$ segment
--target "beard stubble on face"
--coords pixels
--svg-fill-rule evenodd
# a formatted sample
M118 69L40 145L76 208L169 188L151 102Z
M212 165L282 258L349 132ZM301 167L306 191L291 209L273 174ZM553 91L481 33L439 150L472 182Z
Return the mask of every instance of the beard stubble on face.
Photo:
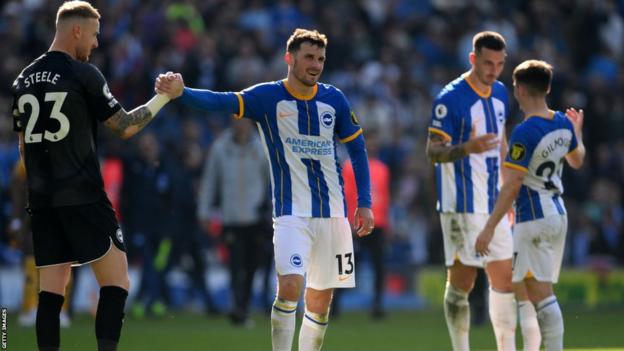
M481 72L477 72L476 77L477 75L477 78L482 84L490 86L493 85L497 78L495 75L486 74Z
M304 85L310 87L312 87L316 84L316 80L312 79L306 79L306 73L304 72L300 74L295 73L295 78Z
M298 73L298 63L296 59L295 60L293 65L293 69L294 77L305 86L311 87L315 86L318 81L318 79L320 76L320 72L313 78L309 79L305 78L308 73L305 71L300 72L302 73Z

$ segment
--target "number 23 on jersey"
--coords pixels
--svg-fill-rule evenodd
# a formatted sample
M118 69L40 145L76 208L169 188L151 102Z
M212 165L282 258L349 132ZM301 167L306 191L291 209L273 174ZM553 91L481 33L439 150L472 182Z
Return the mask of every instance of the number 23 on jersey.
M67 92L47 92L44 98L44 102L52 102L53 106L49 117L58 121L60 127L55 132L47 129L48 126L46 122L46 128L43 133L34 133L35 127L39 119L41 110L39 100L32 94L26 94L21 96L18 100L18 109L20 114L26 114L26 105L30 106L30 116L28 117L25 132L25 143L40 143L44 139L53 142L57 142L64 139L68 135L70 128L70 122L66 115L61 112L61 108L67 95ZM43 119L44 123L48 119Z

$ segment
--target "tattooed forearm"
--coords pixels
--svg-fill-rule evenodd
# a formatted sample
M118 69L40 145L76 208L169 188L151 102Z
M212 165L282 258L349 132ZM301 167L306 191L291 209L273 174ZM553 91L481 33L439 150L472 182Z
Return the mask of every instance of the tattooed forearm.
M141 106L129 112L126 117L120 120L120 126L125 129L131 128L133 127L137 129L136 132L142 130L153 118L153 116L149 109L145 106Z
M108 119L104 124L111 129L115 134L124 139L127 139L140 131L153 119L153 115L147 107L143 105L127 113L123 108Z
M427 144L426 151L428 159L433 163L437 163L452 162L462 158L466 156L467 154L464 144L456 145L447 145L447 141L440 136L436 134L430 134Z

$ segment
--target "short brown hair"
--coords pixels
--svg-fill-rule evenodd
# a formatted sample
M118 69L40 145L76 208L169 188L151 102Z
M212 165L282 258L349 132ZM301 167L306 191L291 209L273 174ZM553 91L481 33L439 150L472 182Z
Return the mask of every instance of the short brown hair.
M89 18L100 19L100 15L97 9L93 7L90 3L85 1L74 0L64 2L59 8L57 12L56 23L58 24L60 19L62 20L74 17L85 18L85 19Z
M490 31L484 31L476 34L473 38L473 51L478 54L482 48L485 48L496 51L501 51L506 48L506 44L505 40L502 35L496 32Z
M327 45L327 39L326 35L322 34L316 30L309 30L305 29L297 28L290 37L287 42L287 51L292 53L297 51L301 47L301 43L308 42L321 48L325 48Z
M553 69L551 65L544 61L538 60L527 60L518 65L514 70L512 76L515 84L520 84L527 88L528 91L531 96L543 96L547 94L550 88L553 74Z

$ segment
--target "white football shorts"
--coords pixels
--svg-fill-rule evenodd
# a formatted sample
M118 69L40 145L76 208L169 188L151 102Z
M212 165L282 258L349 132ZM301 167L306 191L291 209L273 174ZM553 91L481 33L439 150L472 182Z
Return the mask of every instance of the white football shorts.
M467 266L484 267L487 262L511 259L513 254L513 243L509 221L506 216L501 220L497 226L492 240L489 245L489 255L485 256L476 255L475 246L477 237L485 225L489 217L489 214L473 213L441 213L440 218L443 236L446 266L452 266L456 260Z
M273 242L274 246L276 270L279 275L297 274L306 276L306 287L321 290L332 288L350 288L355 287L355 261L351 228L346 218L317 218L290 216L274 217L274 233Z
M514 255L512 282L520 282L525 278L534 277L537 281L557 283L562 263L567 230L567 215L553 215L541 219L523 222L515 224L513 229Z

